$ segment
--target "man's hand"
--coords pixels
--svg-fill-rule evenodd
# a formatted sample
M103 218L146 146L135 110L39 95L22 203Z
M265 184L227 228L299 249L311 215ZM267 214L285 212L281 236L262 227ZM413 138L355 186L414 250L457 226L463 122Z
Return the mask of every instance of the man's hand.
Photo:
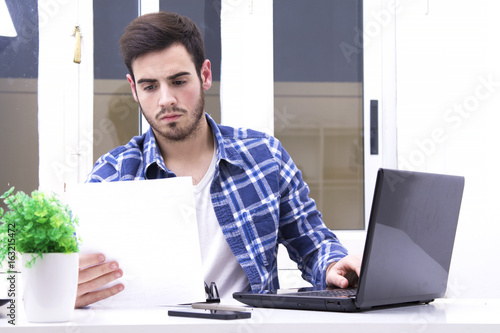
M361 261L361 257L353 255L348 255L337 262L331 263L328 267L326 273L326 280L327 286L334 286L338 287L343 288L350 286L356 287L358 282L358 278L360 273Z
M119 278L123 275L123 272L116 261L106 262L105 256L102 254L79 254L79 266L80 268L76 303L75 304L75 308L80 308L107 298L121 292L124 288L123 284L118 284L108 288L96 290Z

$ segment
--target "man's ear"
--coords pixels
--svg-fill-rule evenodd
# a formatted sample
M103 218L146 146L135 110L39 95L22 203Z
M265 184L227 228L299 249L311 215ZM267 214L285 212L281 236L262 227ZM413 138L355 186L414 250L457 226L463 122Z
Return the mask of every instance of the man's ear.
M137 102L139 102L137 95L135 84L134 80L133 79L130 74L127 74L126 76L131 88L134 99Z
M212 78L211 65L210 61L207 59L203 62L200 73L201 78L202 86L204 90L208 90L211 87L212 83Z

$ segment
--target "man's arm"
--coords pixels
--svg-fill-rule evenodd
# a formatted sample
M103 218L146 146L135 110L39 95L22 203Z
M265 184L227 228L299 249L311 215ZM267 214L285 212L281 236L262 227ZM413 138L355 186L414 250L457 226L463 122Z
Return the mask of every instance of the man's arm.
M328 267L326 271L326 280L327 286L334 286L342 288L346 288L350 286L355 287L357 286L360 272L361 262L361 257L354 255L348 255L337 262L331 263Z
M334 233L326 227L314 201L309 196L310 191L303 179L300 171L293 162L290 156L277 140L276 152L278 152L277 157L280 163L280 201L280 241L288 250L290 256L298 265L304 279L315 286L324 288L327 286L326 275L328 265L333 262L339 262L348 254L347 250L340 242Z
M80 254L79 259L79 277L77 295L75 306L77 308L83 307L96 302L107 298L121 292L124 288L123 284L118 284L108 288L100 289L107 284L119 278L123 275L123 272L116 261L109 262L105 262L105 256L102 254Z

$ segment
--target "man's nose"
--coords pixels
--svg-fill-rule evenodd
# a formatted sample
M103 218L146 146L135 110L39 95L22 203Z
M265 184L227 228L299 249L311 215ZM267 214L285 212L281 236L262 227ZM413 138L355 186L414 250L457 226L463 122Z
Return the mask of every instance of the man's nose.
M174 93L171 88L166 85L164 85L161 89L160 95L159 104L162 108L172 106L176 104L176 98Z

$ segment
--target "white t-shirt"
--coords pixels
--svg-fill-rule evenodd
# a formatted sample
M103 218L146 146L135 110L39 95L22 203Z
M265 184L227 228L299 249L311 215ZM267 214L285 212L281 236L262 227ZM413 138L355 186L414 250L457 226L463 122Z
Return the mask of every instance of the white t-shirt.
M203 179L194 187L195 204L196 210L203 270L205 282L210 286L211 282L215 282L217 286L221 300L225 302L233 302L232 293L236 291L240 291L249 290L249 280L244 272L226 241L216 217L210 195L210 188L215 172L215 167L217 156L217 152L214 148L214 155L209 168Z

